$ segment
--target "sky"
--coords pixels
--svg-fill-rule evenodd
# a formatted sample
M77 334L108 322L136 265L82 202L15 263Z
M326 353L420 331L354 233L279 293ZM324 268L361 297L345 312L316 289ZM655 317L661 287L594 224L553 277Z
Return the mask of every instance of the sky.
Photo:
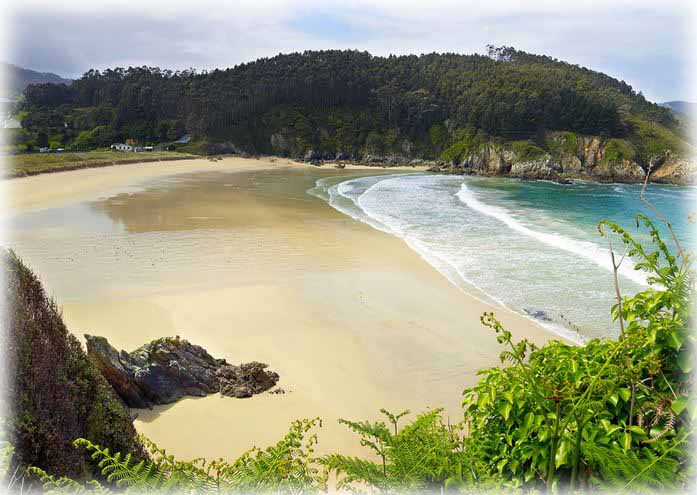
M429 0L363 0L339 2L312 0L184 0L104 0L98 1L10 0L4 33L4 60L20 66L74 78L92 68L145 65L174 69L202 69L225 68L276 54L316 49L360 49L379 55L440 52L483 53L487 44L512 46L533 53L544 54L609 74L628 83L652 101L697 100L697 83L693 76L692 54L696 54L692 1L584 0L573 2L538 0Z

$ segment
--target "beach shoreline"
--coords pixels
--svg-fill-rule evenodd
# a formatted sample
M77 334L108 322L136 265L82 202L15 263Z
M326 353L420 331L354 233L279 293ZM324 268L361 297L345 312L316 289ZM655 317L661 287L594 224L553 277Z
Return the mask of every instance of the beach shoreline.
M427 166L393 166L388 168L365 165L348 164L342 169L336 169L332 166L317 167L311 164L290 159L270 157L256 158L243 158L235 156L227 156L219 161L211 161L204 157L173 160L153 161L59 170L48 173L1 179L0 184L5 193L5 208L14 212L29 208L53 207L62 202L93 198L95 194L101 194L136 183L161 177L203 172L221 171L228 172L247 172L257 170L290 169L291 168L333 170L337 172L354 170L403 171L422 172L426 170Z
M353 174L381 169L356 166L330 170L288 160L229 157L215 163L205 159L87 169L16 179L4 184L12 214L86 203L95 204L121 225L141 250L131 259L118 261L152 284L144 288L124 275L124 285L93 286L94 271L114 269L106 264L85 269L65 267L49 259L50 249L29 256L61 305L68 329L82 340L84 332L104 336L117 348L131 350L158 337L178 335L233 363L259 360L280 374L285 394L262 394L246 400L221 397L187 398L175 404L137 411L136 428L182 460L199 456L234 458L253 446L263 447L281 439L293 419L322 416L319 452L341 451L348 454L363 452L358 440L337 419L380 419L379 409L420 411L442 406L453 422L459 420L462 389L477 383L479 369L499 364L500 348L492 331L482 326L478 318L484 311L494 311L517 339L528 338L537 344L560 338L522 315L494 306L460 291L399 239L343 215L318 198L301 195L310 174ZM202 242L185 246L182 263L170 255L152 268L146 255L156 248L165 234L185 231L194 221L225 217L215 229L196 230ZM198 177L222 178L230 187L223 203L205 191L187 190L187 204L166 188L151 190L146 186L156 180L193 181ZM230 256L215 285L200 286L193 283L207 260L219 260L223 247ZM258 189L281 178L298 184L292 195L272 188L262 195ZM60 284L66 273L77 279L76 285L90 285L90 294L74 292ZM151 209L166 203L172 215L153 227ZM421 171L411 167L391 167L383 172ZM104 242L113 244L118 238L106 236ZM96 254L109 245L94 245ZM175 208L164 200L179 200ZM83 257L81 263L89 265L92 258ZM235 235L223 236L230 229Z

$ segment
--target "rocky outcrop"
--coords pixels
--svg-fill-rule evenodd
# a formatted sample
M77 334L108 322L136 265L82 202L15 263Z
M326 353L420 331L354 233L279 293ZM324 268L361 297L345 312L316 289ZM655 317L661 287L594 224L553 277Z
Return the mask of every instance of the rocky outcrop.
M651 179L653 182L677 184L685 184L685 178L690 178L690 183L697 183L697 160L690 161L674 156L672 153L668 152L663 155L654 159L649 165L651 172Z
M292 146L290 140L287 136L287 131L286 133L284 128L282 130L271 135L270 140L271 146L273 153L282 156L288 156L292 150Z
M323 158L322 153L319 152L312 149L308 149L303 158L303 161L314 164L320 164Z
M245 398L272 388L279 379L278 374L265 370L266 364L254 362L237 366L229 364L223 359L215 359L203 348L180 338L164 338L153 341L131 352L118 351L103 337L85 335L88 355L92 358L103 375L127 405L134 408L146 408L155 405L172 403L186 396L196 396L200 397L219 392L223 395L240 398Z
M482 143L449 163L412 157L413 144L407 140L402 143L402 153L383 154L369 153L358 155L342 152L334 154L310 149L300 155L303 161L319 166L327 161L346 162L385 168L400 166L426 166L428 171L451 174L471 174L491 176L504 176L528 179L544 179L565 183L573 179L580 179L604 182L638 183L644 181L647 171L651 167L651 181L681 184L697 182L697 162L674 157L669 153L665 156L655 157L650 164L636 162L637 151L629 141L563 132L549 132L544 137L545 144L536 145L532 142L520 141L508 142L490 141ZM279 144L282 140L276 136L273 143Z
M562 172L562 165L557 161L553 160L551 156L545 155L544 157L536 160L520 161L514 162L511 166L510 175L516 177L534 179L557 179Z
M462 168L478 174L489 175L506 175L510 171L512 164L515 160L515 156L510 150L500 149L492 145L486 145L480 149L467 155L462 162Z
M645 181L646 171L635 162L628 160L619 160L614 162L602 161L590 170L592 177L601 182L612 182L635 183Z
M215 373L220 385L220 392L222 395L240 398L246 398L263 392L270 389L275 386L279 378L278 374L264 370L268 365L258 362L252 362L239 365L240 366L228 365L221 366Z
M538 148L533 158L518 155L512 148L505 144L486 144L464 156L460 163L435 164L428 170L443 173L518 177L526 179L544 179L565 182L571 179L581 179L608 182L636 183L644 181L649 167L651 171L651 181L681 184L697 182L697 164L684 159L677 158L668 153L664 156L657 157L644 167L632 159L615 158L608 151L608 143L596 136L574 136L573 146L568 146L562 133L548 137L559 149L554 155Z

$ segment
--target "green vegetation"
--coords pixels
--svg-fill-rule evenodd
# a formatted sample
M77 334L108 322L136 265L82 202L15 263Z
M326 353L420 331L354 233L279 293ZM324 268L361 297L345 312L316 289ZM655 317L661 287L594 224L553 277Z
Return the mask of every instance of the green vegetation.
M139 461L130 455L116 454L88 440L75 440L75 446L88 451L103 481L84 484L51 476L49 468L29 468L27 478L38 479L46 491L99 492L126 488L137 493L173 490L192 493L325 491L329 479L335 479L338 487L358 490L371 489L384 493L399 491L441 491L469 493L472 489L497 491L594 490L634 493L685 489L694 475L688 463L697 411L688 398L692 384L694 332L689 329L690 298L694 281L690 256L677 244L669 249L651 220L639 214L636 222L647 229L653 243L647 247L636 242L629 233L613 223L600 222L599 234L624 245L638 268L647 274L650 287L631 297L619 297L612 311L620 329L619 339L595 339L578 346L552 340L539 348L525 340L514 342L511 334L489 312L482 315L482 323L493 330L502 347L501 366L482 370L480 383L464 391L462 420L453 424L445 420L440 410L427 411L400 428L405 413L395 414L382 410L388 422L339 421L357 434L368 451L366 458L334 454L315 457L317 419L294 422L288 435L276 445L265 450L254 449L233 462L196 460L181 463L144 438L140 441L150 457Z
M611 139L606 143L605 152L602 161L608 163L614 163L626 160L631 161L637 159L637 153L633 145L628 141L620 139Z
M84 439L76 439L73 447L85 450L98 467L99 473L107 483L117 489L126 489L132 493L304 493L319 491L326 487L326 478L314 462L313 455L317 437L309 431L319 424L319 419L293 421L288 434L274 446L264 449L252 449L231 464L222 460L208 461L199 458L189 462L178 461L143 436L139 437L149 456L148 460L136 460L129 454L113 453ZM67 477L56 477L39 468L28 468L28 476L38 479L45 493L111 493L107 486L95 481L83 485Z
M101 147L109 147L113 142L113 135L108 126L104 125L99 125L90 130L83 131L77 136L73 142L73 146L78 149L89 149ZM51 145L51 141L49 139L49 145Z
M99 150L95 151L83 152L27 154L10 155L6 157L6 164L5 175L11 177L16 177L84 168L88 168L120 164L187 159L196 157L196 155L175 152L159 151L135 153L115 152L107 150Z
M488 136L483 132L470 127L464 130L459 130L455 132L451 138L449 146L441 153L440 158L444 161L459 164L470 154L479 151L488 141Z
M410 412L406 411L395 415L383 409L382 412L390 422L359 422L339 420L360 436L362 445L369 448L373 458L378 458L377 463L369 458L359 458L336 454L326 456L318 460L331 472L337 474L337 488L360 490L361 486L370 486L382 492L409 491L437 491L444 489L450 491L471 486L475 480L475 472L471 469L475 460L467 447L467 440L464 434L464 424L449 425L443 417L441 410L437 409L421 414L412 422L401 429L397 428L399 420Z
M509 148L514 152L520 161L532 161L543 157L547 152L530 141L513 141L508 144Z
M53 474L83 478L92 471L83 454L71 447L72 440L78 437L85 437L118 450L132 452L134 456L142 455L130 417L111 387L82 349L81 344L65 327L58 307L46 294L39 280L13 253L3 251L0 255L5 292L0 313L3 331L1 335L4 363L11 372L0 384L3 397L10 404L9 417L3 426L9 429L7 440L14 448L8 470L12 475L19 466L40 466Z
M463 133L487 137L499 143L525 141L545 149L539 138L549 131L564 131L575 134L651 141L641 158L668 147L680 154L681 127L669 109L651 103L621 80L547 57L529 54L509 47L490 47L489 56L446 54L375 57L366 52L327 50L280 55L226 69L199 74L144 67L91 70L68 86L60 84L37 84L26 87L21 122L27 134L16 138L17 149L28 149L59 142L72 149L90 148L130 138L144 144L170 142L187 133L197 142L209 144L188 147L190 151L210 152L213 144L227 143L239 151L301 157L309 150L326 155L398 154L410 157L460 159L471 147L472 135L463 141ZM645 130L648 124L658 126L661 132ZM525 146L524 153L540 154L536 149Z
M578 137L575 133L563 131L565 132L558 132L552 133L545 139L545 147L552 155L557 156L564 154L571 156L575 155L579 152L578 148L579 144Z
M673 153L680 155L684 155L688 152L689 146L684 139L679 136L672 130L657 122L653 122L636 116L629 119L629 123L632 127L632 133L630 138L639 152L639 156L643 161L648 162L651 158L664 155L669 150Z

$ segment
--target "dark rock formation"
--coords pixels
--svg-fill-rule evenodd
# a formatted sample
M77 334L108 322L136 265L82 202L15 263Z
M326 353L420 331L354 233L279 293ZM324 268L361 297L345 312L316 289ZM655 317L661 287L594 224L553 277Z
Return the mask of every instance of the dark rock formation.
M321 162L322 158L322 153L319 152L311 149L309 149L305 154L303 160L306 162L314 164Z
M547 312L543 310L531 308L524 308L525 313L526 313L533 318L541 321L548 322L553 321Z
M104 337L85 335L88 354L95 362L104 376L129 407L142 408L175 402L185 396L202 396L219 392L224 395L241 398L251 396L269 389L275 385L279 378L278 374L265 370L267 365L255 362L243 364L238 366L228 364L224 359L215 359L203 348L180 338L162 338L149 343L130 353L123 351L118 352Z
M264 371L267 365L259 362L252 362L239 365L240 366L228 365L221 366L216 372L216 376L220 383L220 394L240 398L245 398L265 391L275 386L279 378L277 373L269 371Z
M97 368L84 352L79 341L67 330L57 305L46 294L39 280L12 252L1 251L0 256L2 263L2 279L6 285L5 297L0 298L0 323L5 331L0 332L0 344L3 365L7 373L0 382L0 394L9 406L6 413L4 426L15 451L12 463L21 466L33 465L57 476L68 476L75 479L85 479L95 474L84 453L71 445L76 438L86 438L114 452L131 452L137 457L144 455L136 439L136 433L129 413ZM15 465L9 467L8 473L14 472Z

